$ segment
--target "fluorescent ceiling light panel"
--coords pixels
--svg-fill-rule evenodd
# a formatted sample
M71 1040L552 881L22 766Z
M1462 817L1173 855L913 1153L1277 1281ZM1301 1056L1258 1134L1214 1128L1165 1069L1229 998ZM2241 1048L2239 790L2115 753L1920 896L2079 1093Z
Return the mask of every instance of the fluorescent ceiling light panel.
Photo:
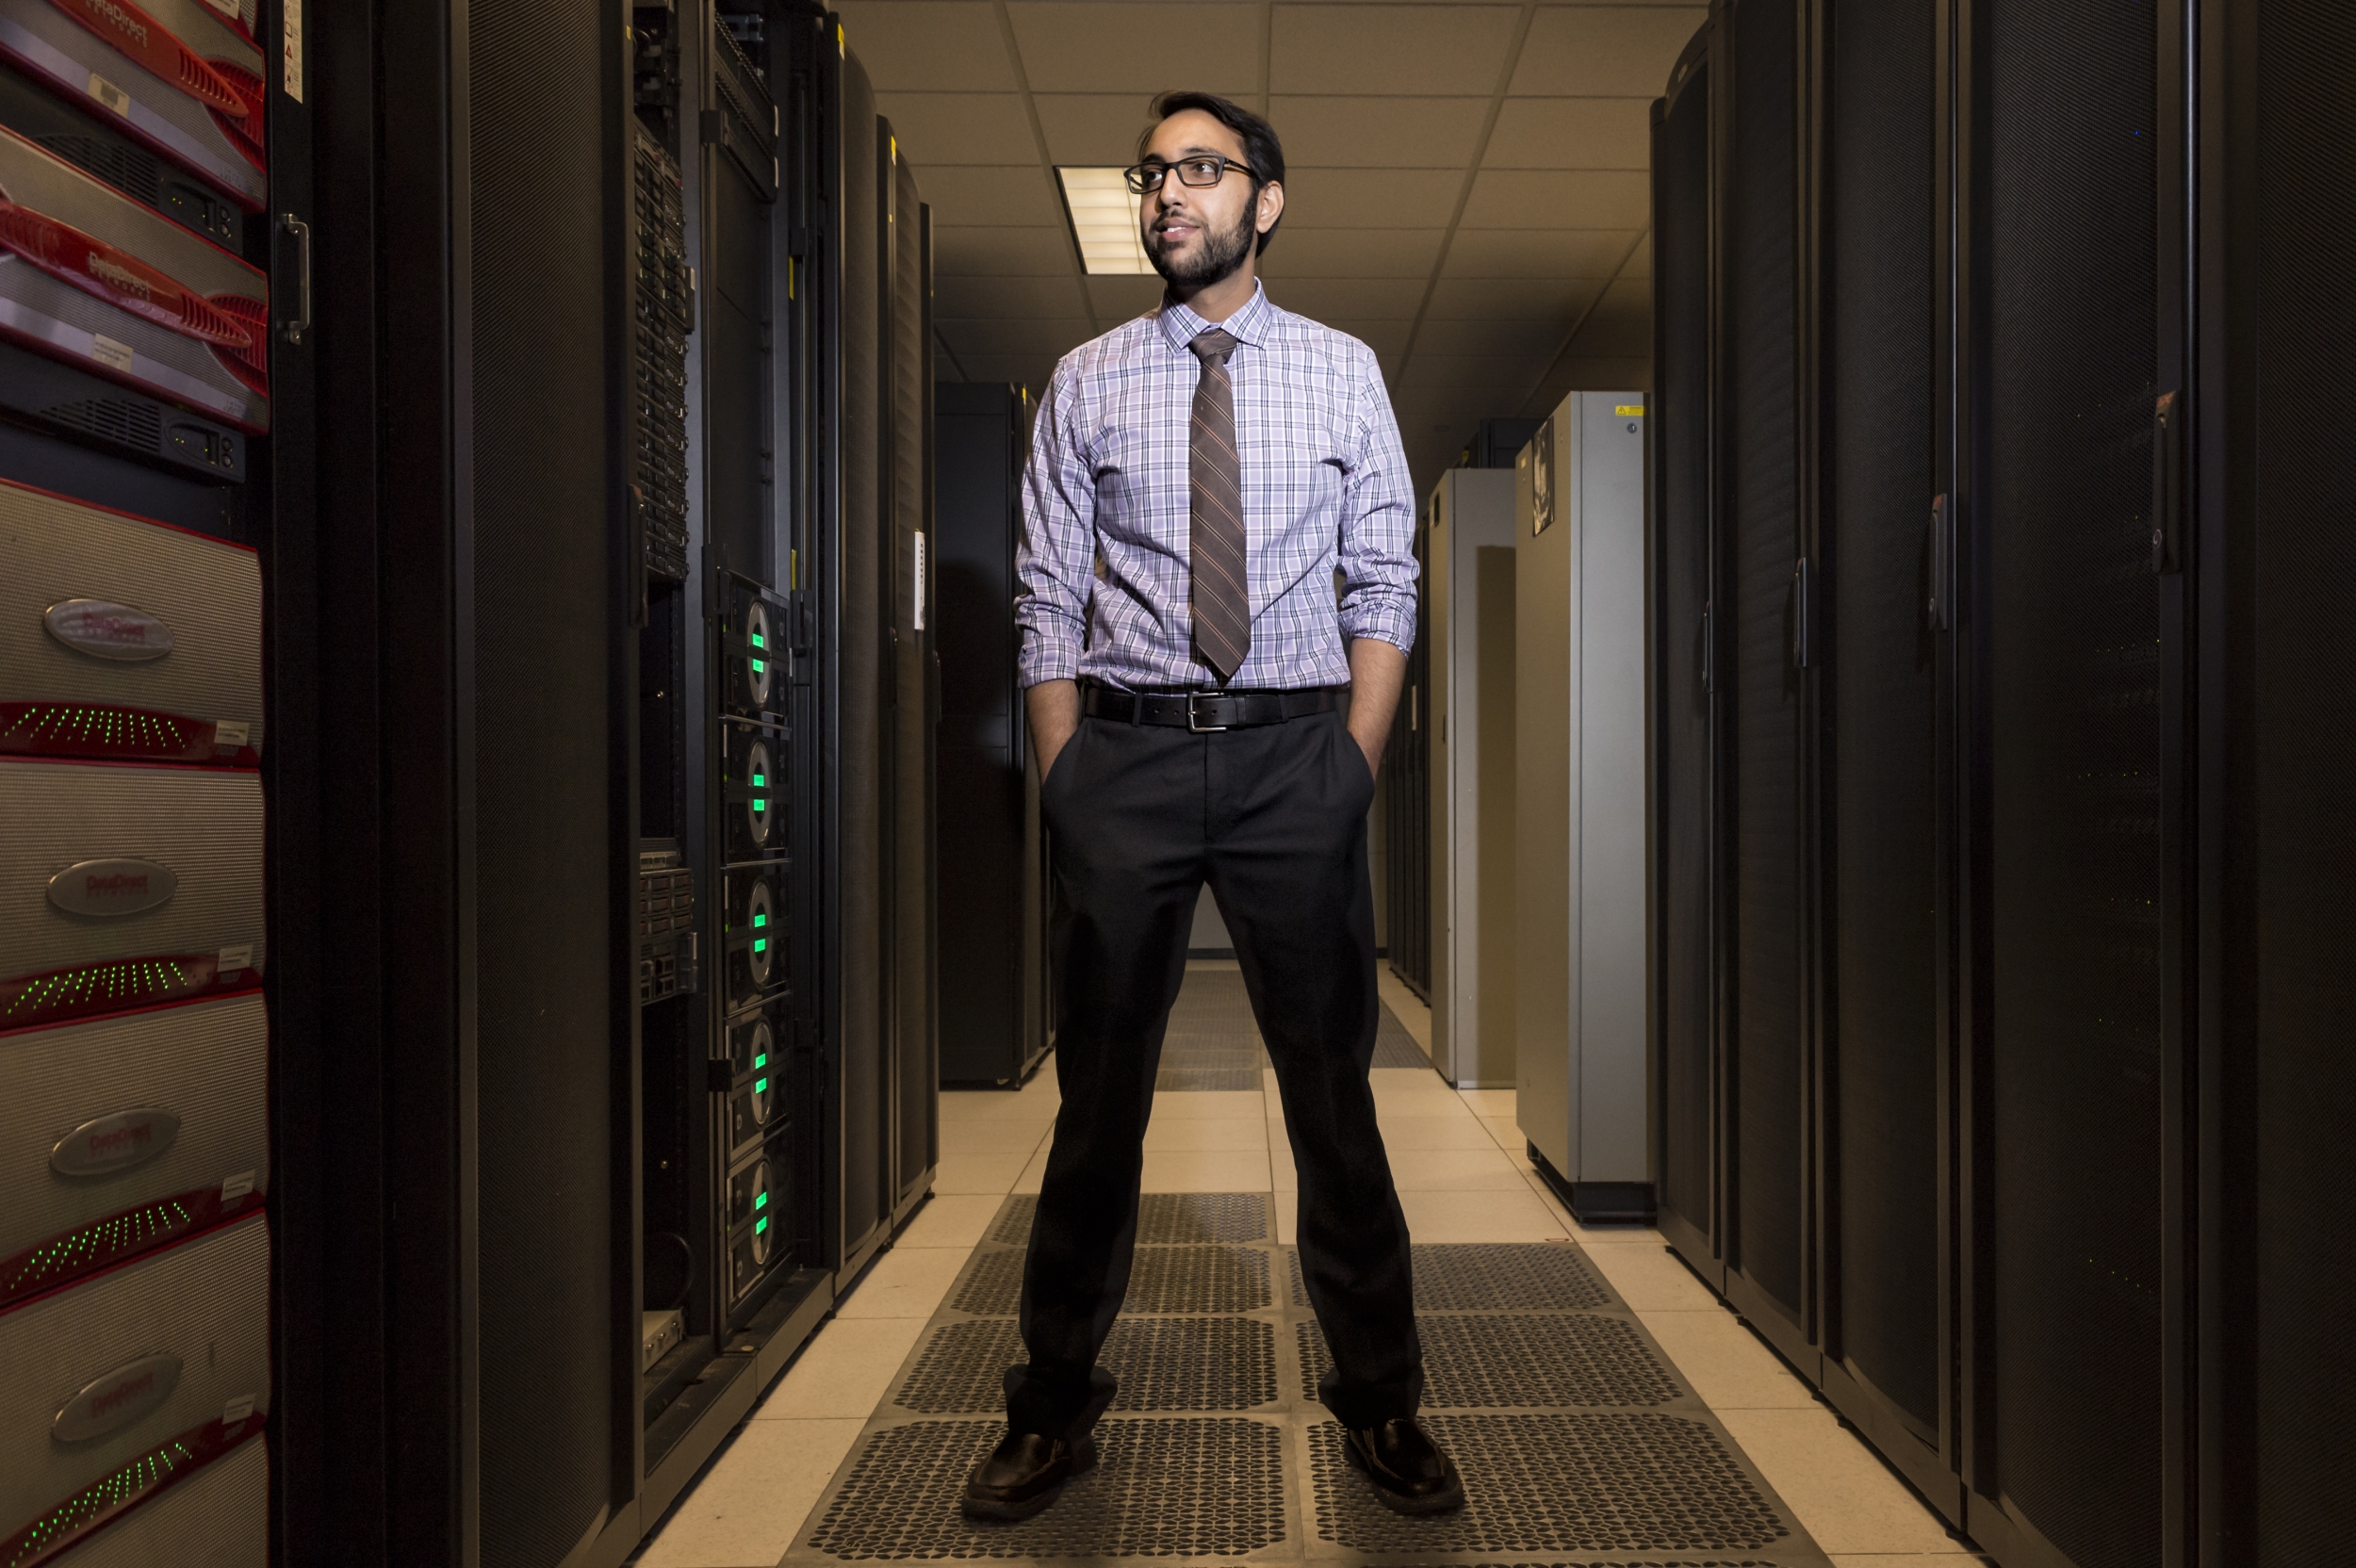
M1138 198L1127 188L1123 170L1117 168L1057 166L1056 170L1072 232L1081 253L1086 272L1092 275L1152 273L1153 268L1142 247L1138 226Z

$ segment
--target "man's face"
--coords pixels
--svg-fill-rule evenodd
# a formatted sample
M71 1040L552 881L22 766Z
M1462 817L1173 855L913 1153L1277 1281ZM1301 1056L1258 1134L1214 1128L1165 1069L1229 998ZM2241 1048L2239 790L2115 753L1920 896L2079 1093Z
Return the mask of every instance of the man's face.
M1173 172L1140 199L1141 241L1156 271L1174 286L1198 286L1220 281L1242 266L1256 245L1259 214L1268 202L1255 199L1254 181L1238 167L1233 167L1215 187L1187 187ZM1206 154L1223 155L1235 165L1249 165L1241 139L1210 114L1189 108L1160 122L1149 142L1144 157L1168 164Z

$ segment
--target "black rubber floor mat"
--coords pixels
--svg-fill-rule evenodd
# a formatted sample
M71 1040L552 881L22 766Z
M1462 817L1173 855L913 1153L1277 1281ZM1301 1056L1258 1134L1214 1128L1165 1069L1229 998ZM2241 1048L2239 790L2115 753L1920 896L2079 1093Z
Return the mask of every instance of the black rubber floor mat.
M1068 1485L1059 1500L1042 1515L1018 1524L977 1524L961 1518L957 1505L968 1471L998 1441L1004 1428L988 1421L923 1421L872 1431L807 1538L808 1544L833 1557L851 1560L1037 1559L1128 1556L1197 1558L1252 1553L1284 1538L1283 1432L1276 1423L1236 1417L1108 1418L1096 1429L1101 1464Z
M1344 1457L1340 1427L1324 1421L1310 1428L1317 1532L1323 1540L1358 1550L1456 1555L1482 1552L1743 1552L1773 1546L1793 1534L1707 1424L1667 1413L1525 1414L1441 1414L1426 1417L1426 1429L1451 1454L1464 1478L1468 1501L1456 1514L1408 1518L1385 1510Z
M1430 1409L1648 1407L1671 1403L1687 1396L1632 1323L1614 1316L1566 1314L1517 1315L1425 1315L1417 1320L1426 1373L1424 1407ZM1332 1362L1322 1333L1312 1321L1296 1324L1303 1400L1313 1399Z
M1457 1244L1415 1246L1412 1250L1415 1305L1418 1312L1591 1311L1612 1306L1616 1298L1574 1244ZM1298 1251L1290 1253L1290 1296L1295 1306L1310 1305Z
M1125 1317L1116 1322L1105 1344L1102 1363L1117 1380L1116 1412L1177 1413L1243 1411L1274 1403L1279 1396L1274 1325L1253 1317ZM893 1399L900 1408L924 1414L983 1414L1003 1410L1005 1369L1027 1362L1027 1353L1010 1318L950 1323L933 1331L914 1369L903 1380Z
M1243 1244L1265 1241L1271 1237L1272 1203L1268 1194L1153 1193L1140 1196L1137 1245ZM992 1224L988 1240L1003 1245L1026 1246L1036 1213L1038 1198L1028 1195L1012 1196Z
M1271 1304L1268 1251L1255 1249L1210 1246L1137 1248L1122 1312L1133 1314L1233 1314L1263 1310ZM1019 1311L1024 1252L1009 1250L984 1253L952 1300L958 1311L979 1315L1012 1315Z

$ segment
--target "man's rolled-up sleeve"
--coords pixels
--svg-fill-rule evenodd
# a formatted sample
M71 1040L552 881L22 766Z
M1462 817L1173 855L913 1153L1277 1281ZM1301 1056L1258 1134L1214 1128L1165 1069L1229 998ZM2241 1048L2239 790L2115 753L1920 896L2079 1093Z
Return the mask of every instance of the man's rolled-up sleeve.
M1068 365L1057 367L1035 422L1033 445L1023 476L1023 530L1017 559L1016 619L1022 635L1017 677L1023 687L1078 677L1094 580L1094 482L1073 420L1072 375Z
M1342 578L1339 620L1345 641L1369 636L1391 644L1405 653L1412 649L1416 630L1416 564L1413 552L1415 504L1399 431L1373 353L1365 350L1359 367L1357 428L1358 449L1345 482L1337 563Z

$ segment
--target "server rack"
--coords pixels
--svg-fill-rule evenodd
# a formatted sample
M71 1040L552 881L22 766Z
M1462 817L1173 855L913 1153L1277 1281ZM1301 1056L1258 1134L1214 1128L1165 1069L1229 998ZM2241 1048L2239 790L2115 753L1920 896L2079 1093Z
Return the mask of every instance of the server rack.
M1409 655L1400 701L1396 709L1380 785L1383 794L1386 961L1394 973L1427 1004L1432 998L1432 868L1429 715L1431 711L1428 537L1431 520L1429 500L1415 530L1414 552L1417 564L1417 636Z
M939 383L935 433L938 454L936 605L941 686L940 772L940 926L941 991L961 1001L940 1014L941 1070L943 1084L1020 1086L1048 1045L1045 907L1048 879L1023 694L1018 683L1014 568L1022 526L1021 479L1028 447L1032 404L1025 389L1002 384Z
M1662 385L1654 458L1656 652L1656 991L1665 1231L1955 1525L2008 1565L2243 1562L2312 1547L2315 1521L2249 1460L2269 1437L2284 1462L2345 1449L2261 1387L2261 1315L2243 1307L2259 1251L2243 1221L2272 1152L2260 1136L2256 997L2274 954L2252 895L2266 864L2256 779L2285 800L2325 775L2324 750L2280 748L2262 776L2253 650L2302 623L2258 596L2258 452L2254 248L2266 223L2254 107L2262 62L2347 57L2347 26L2296 8L1728 3L1695 47L1736 76L1713 169L1679 152L1679 96L1656 111ZM1706 769L1679 721L1678 594L1707 561L1714 597L1742 583L1758 423L1785 420L1796 461L1770 483L1799 544L1780 605L1798 743L1791 769L1792 996L1763 1021L1742 913L1759 744L1742 712L1748 645L1701 605L1701 662L1726 761ZM1747 380L1743 282L1694 299L1701 268L1759 270L1742 217L1768 134L1743 125L1745 98L1791 130L1794 328L1788 409ZM1693 940L1693 821L1710 817L1721 914L1710 941ZM2300 158L2348 129L2336 100L2288 95L2310 119L2275 147ZM1759 1042L1799 1040L1796 1091L1759 1100ZM1793 1197L1798 1220L1766 1250L1796 1295L1759 1276L1758 1209ZM1722 1055L1693 1046L1694 972L1711 977ZM2294 1326L2317 1308L2278 1260L2270 1323ZM2303 272L2302 299L2336 298L2318 247L2275 250ZM1726 224L1706 245L1677 222L1699 197ZM2345 174L2303 163L2300 211L2337 210L2311 191ZM2320 474L2282 444L2271 459L2291 491ZM1716 559L1695 543L1694 502L1714 492ZM1681 387L1717 403L1701 429L1677 424ZM2317 817L2304 841L2320 858L2347 838ZM1708 779L1711 808L1677 809L1678 784ZM2295 528L2276 534L2278 562L2311 547ZM1675 90L1707 69L1690 53Z

